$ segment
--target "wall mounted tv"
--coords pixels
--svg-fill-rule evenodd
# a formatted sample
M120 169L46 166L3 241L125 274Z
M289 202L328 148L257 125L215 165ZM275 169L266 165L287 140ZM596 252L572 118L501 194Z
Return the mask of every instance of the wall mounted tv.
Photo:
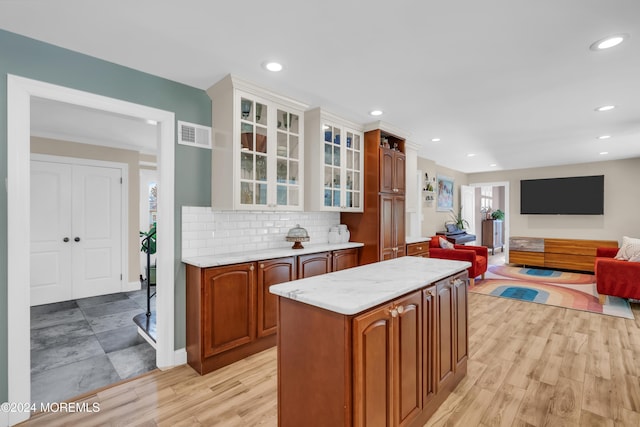
M604 174L595 176L588 176L542 179L520 180L520 193L521 199L520 214L552 214L575 215L602 215L604 211Z

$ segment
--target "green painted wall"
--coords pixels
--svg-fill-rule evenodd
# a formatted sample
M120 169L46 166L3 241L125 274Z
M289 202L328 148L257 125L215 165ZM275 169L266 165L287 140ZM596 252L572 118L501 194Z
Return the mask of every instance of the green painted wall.
M211 101L204 91L118 65L0 30L0 176L4 182L7 175L7 73L106 96L174 112L176 119L211 126ZM211 163L209 154L200 149L176 145L175 208L175 272L175 348L183 348L185 343L185 274L181 260L181 205L210 206L210 187ZM0 198L0 403L8 399L7 381L7 225L7 193L4 185Z

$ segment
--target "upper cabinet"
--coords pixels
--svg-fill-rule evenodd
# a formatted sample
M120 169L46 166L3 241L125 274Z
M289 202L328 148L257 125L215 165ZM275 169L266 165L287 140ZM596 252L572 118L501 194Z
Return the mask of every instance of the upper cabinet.
M212 157L212 206L219 209L246 210L304 210L304 112L306 105L260 88L229 75L206 91L212 100L212 115L214 130Z
M305 185L306 201L306 209L311 211L363 212L363 147L364 139L361 127L320 109L316 108L305 113L305 143L307 178Z

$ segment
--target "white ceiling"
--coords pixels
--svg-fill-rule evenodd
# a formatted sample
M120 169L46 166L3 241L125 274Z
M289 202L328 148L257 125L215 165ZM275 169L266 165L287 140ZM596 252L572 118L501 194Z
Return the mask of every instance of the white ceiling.
M209 0L149 0L100 2L81 0L4 0L0 2L0 28L203 89L230 73L282 94L364 124L375 120L367 114L376 107L386 112L380 119L406 131L421 148L420 155L447 167L466 173L640 157L640 0L579 0L545 1L517 0L405 1L326 0L314 3L291 0L214 2ZM613 33L630 33L628 41L607 51L589 51L590 43ZM260 64L269 59L281 60L286 69L276 74L265 71ZM618 108L604 113L593 112L595 107L614 103ZM597 140L603 134L612 135L609 140ZM443 139L438 143L430 142L435 136Z

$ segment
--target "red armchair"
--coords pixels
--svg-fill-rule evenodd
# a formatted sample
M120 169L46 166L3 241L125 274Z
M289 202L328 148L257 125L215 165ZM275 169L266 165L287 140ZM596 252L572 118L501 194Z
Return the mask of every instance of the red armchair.
M459 245L454 245L454 249L441 249L439 240L441 236L433 236L430 241L429 256L433 258L467 261L471 263L471 267L467 268L470 280L470 286L474 286L475 278L480 275L483 280L487 270L488 258L488 248L483 246Z
M596 249L596 255L594 271L596 277L597 291L599 295L600 304L604 304L607 295L625 298L640 299L640 263L614 259L618 251L618 248L603 247Z

